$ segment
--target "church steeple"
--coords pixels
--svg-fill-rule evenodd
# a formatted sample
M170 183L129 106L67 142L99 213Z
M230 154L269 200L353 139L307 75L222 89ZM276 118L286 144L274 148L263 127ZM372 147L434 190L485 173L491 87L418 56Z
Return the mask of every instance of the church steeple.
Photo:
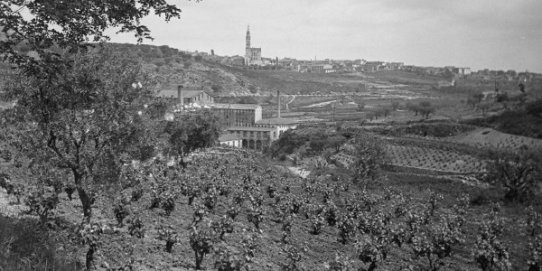
M251 39L250 34L250 30L249 25L247 25L246 40L246 49L252 48L251 47L251 43L250 45L251 40L249 39Z

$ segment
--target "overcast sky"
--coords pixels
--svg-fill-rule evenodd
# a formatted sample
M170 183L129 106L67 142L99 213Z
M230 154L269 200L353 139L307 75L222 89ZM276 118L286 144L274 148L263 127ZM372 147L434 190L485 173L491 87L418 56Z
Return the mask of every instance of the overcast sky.
M164 45L184 50L209 52L212 48L219 55L244 55L246 26L250 24L253 47L262 47L262 57L291 57L301 59L357 59L395 61L422 66L442 66L449 65L470 67L477 70L482 68L542 72L542 0L380 0L376 1L360 0L205 0L198 3L181 0L171 1L182 9L181 19L166 23L157 18L148 18L143 23L150 27L155 40L149 44ZM135 42L132 36L113 36L114 42Z

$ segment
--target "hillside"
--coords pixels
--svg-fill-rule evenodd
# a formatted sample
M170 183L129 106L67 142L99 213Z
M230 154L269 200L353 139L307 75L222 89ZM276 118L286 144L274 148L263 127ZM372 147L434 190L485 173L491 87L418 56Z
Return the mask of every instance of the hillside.
M180 51L176 49L165 46L135 45L129 44L108 44L117 50L130 53L140 58L143 62L146 70L157 75L164 88L171 88L178 84L195 87L202 87L213 92L216 96L261 95L274 95L278 89L285 94L308 94L312 95L352 93L399 87L419 87L425 85L437 85L438 77L422 77L414 74L383 72L369 76L359 73L339 73L335 74L301 73L285 70L263 69L259 70L233 65L235 57L224 57ZM398 86L396 82L401 82L402 86Z

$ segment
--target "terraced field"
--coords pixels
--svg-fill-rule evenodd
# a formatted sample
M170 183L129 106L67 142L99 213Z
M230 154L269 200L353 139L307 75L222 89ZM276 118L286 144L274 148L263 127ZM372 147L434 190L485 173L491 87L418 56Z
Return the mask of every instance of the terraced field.
M487 127L453 137L445 138L446 141L461 143L477 147L494 148L505 150L518 150L520 147L525 146L530 149L542 149L542 140L538 139L503 133Z
M427 148L412 146L403 146L390 144L386 146L386 153L390 160L390 164L398 166L418 168L422 169L445 172L458 173L464 174L481 172L484 167L484 162L470 155L460 154L456 152Z

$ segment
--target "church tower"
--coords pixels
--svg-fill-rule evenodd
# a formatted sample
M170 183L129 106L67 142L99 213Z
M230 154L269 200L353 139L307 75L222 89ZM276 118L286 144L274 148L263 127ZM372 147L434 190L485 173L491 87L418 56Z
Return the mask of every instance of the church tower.
M246 49L252 48L250 46L250 30L249 26L247 26L246 39Z
M246 41L245 60L245 65L249 65L251 63L252 57L251 40L250 33L250 29L248 25L247 24Z

